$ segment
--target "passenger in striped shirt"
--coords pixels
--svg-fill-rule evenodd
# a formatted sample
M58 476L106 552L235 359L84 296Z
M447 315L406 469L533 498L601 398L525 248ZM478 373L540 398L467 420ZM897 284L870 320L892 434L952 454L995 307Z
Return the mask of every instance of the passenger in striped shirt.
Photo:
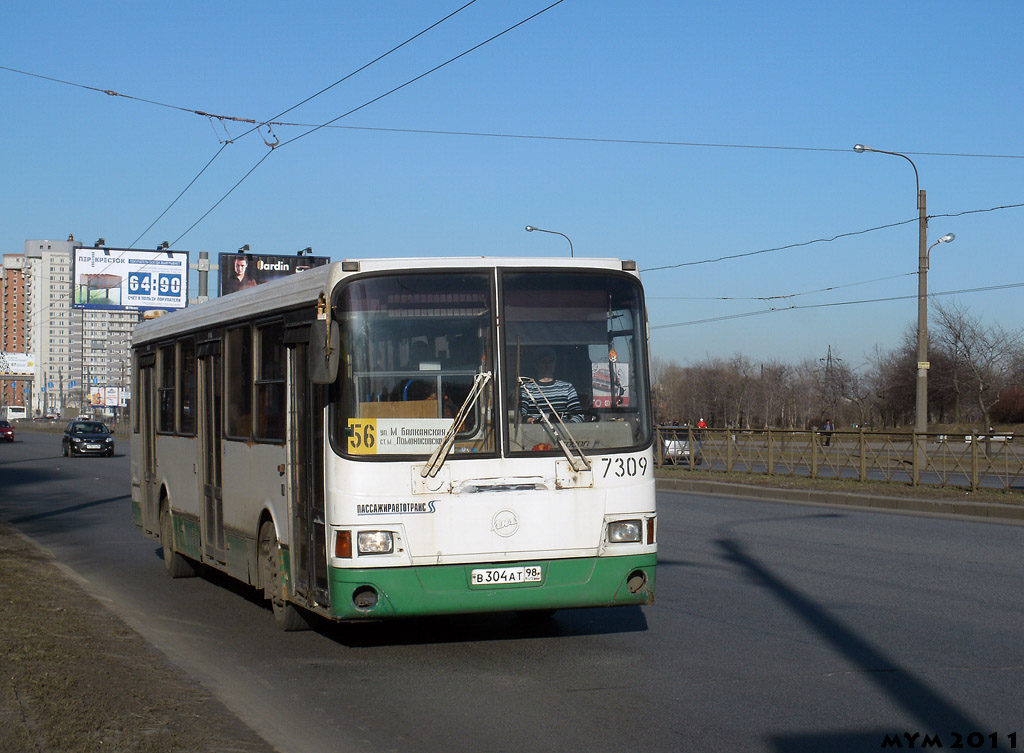
M556 359L554 351L548 347L539 351L536 360L537 377L535 381L520 385L520 417L526 423L537 423L541 421L541 413L549 414L552 407L563 421L577 423L585 421L576 389L571 383L553 378Z

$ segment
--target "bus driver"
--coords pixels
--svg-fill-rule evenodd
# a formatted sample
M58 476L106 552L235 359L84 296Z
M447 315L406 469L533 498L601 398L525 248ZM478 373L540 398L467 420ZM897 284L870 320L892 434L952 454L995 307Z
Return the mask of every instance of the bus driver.
M546 347L538 351L535 361L537 376L535 380L526 381L520 385L520 417L526 424L540 423L542 410L545 414L553 409L564 422L579 423L585 421L576 388L569 382L554 379L556 357L553 349Z

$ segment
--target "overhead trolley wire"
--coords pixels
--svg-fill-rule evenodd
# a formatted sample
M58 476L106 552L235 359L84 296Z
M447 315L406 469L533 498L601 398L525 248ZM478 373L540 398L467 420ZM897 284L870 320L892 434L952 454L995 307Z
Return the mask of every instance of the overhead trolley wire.
M326 127L395 93L458 60L523 25L564 2L566 0L557 0L551 4L500 32L421 74L362 104L324 123L311 128L307 131L283 142L277 147L269 151L259 160L211 207L172 243L177 243L211 213L273 153L282 147L289 145Z
M427 33L475 3L478 0L470 0L465 4L396 46L326 87L274 116L269 121L265 121L259 125L285 125L274 121L282 116L296 109L356 75ZM242 138L257 128L248 130L237 138Z
M470 0L468 2L411 37L324 88L273 117L277 118L305 104L375 64L451 18L477 1ZM260 122L252 119L228 118L196 112L223 120L228 119L253 123L254 127L235 138L224 140L221 148L214 156L149 227L131 244L133 246L176 204L220 154L228 144L246 136L268 123L266 121ZM175 241L179 240L208 215L238 184L233 188ZM271 152L267 152L264 156L242 179L243 181ZM268 144L272 151L279 143L272 145Z

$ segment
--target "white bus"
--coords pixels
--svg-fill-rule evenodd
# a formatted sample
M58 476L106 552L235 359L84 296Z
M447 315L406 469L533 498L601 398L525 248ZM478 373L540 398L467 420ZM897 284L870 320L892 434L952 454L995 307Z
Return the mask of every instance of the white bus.
M135 523L162 545L165 567L174 578L193 574L199 562L264 590L279 628L303 628L307 610L338 621L419 615L650 604L654 596L657 534L645 307L635 262L611 260L480 258L370 259L337 262L141 323L133 337L132 507ZM553 363L553 374L538 371L544 360Z
M10 405L0 409L0 415L8 421L19 420L23 420L27 418L27 408L24 406L16 406Z

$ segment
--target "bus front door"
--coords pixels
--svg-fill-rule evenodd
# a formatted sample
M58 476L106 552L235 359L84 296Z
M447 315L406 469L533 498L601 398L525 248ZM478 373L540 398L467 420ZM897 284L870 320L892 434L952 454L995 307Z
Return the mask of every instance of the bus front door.
M203 508L203 555L205 560L221 563L225 563L225 545L223 520L222 471L222 392L221 355L214 342L207 348L201 348L201 403L202 409L200 418L201 450L201 473Z
M308 606L327 606L329 602L327 573L324 489L324 411L326 386L309 382L307 355L308 344L299 342L290 347L289 389L290 393L289 443L290 449L292 513L292 540L291 563L294 592L305 598Z

